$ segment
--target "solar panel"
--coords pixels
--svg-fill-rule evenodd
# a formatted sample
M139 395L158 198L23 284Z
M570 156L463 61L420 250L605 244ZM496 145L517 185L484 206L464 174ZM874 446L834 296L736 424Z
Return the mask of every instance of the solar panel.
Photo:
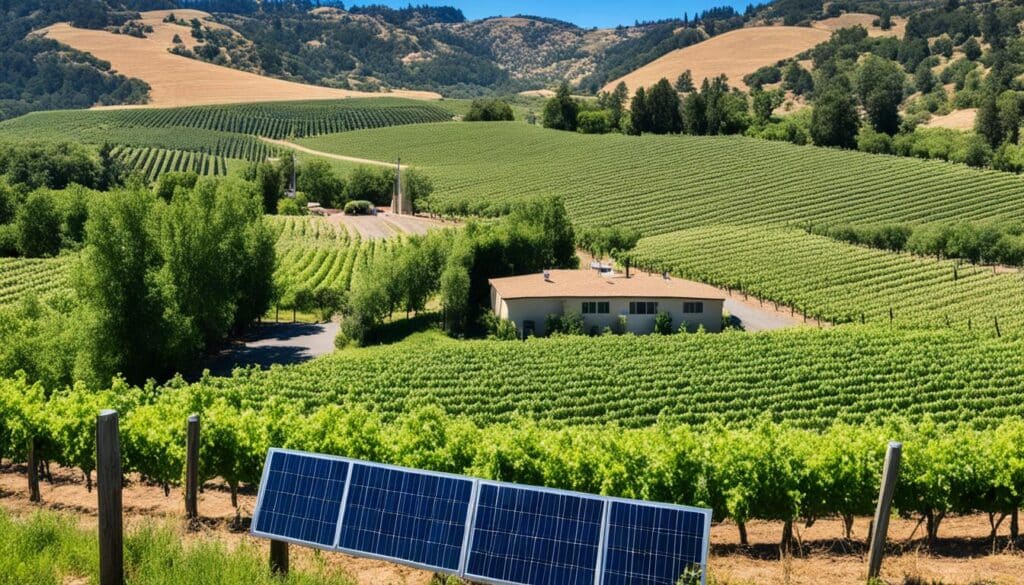
M350 466L346 461L314 455L271 450L268 456L253 523L253 533L260 535L321 548L333 547L335 541L340 507Z
M503 484L480 482L465 574L469 580L482 579L494 583L509 583L527 585L594 585L596 577L601 540L605 500L593 496Z
M608 518L602 585L674 585L678 583L702 583L706 557L706 545L711 513L705 510L621 500L611 500Z
M459 571L475 481L471 479L419 472L383 466L354 463L343 513L341 531L338 547L343 550L380 558L399 560L425 568L455 573Z

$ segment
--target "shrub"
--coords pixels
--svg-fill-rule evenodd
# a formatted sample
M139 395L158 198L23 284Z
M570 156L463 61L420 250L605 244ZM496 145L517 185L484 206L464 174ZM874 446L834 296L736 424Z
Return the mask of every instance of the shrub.
M469 122L484 121L514 121L514 116L513 111L510 105L502 100L494 99L478 99L473 101L468 112L462 120Z
M278 201L277 210L278 215L289 215L293 216L302 215L305 210L301 209L295 199L289 198L285 198Z
M654 333L662 335L667 335L672 333L672 318L670 314L666 312L661 312L655 317L654 326Z
M583 111L578 114L577 121L577 131L582 134L604 134L610 132L612 128L610 112L602 110L597 111Z
M370 214L373 208L373 204L369 201L363 200L354 200L346 203L344 207L344 213L347 215L366 215Z

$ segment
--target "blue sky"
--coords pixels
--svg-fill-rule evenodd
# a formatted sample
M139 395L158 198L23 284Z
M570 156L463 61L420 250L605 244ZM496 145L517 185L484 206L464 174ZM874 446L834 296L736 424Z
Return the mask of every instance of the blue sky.
M673 17L681 17L685 11L691 14L716 6L732 5L741 11L748 3L725 0L696 0L674 1L642 0L478 0L471 1L449 0L368 0L352 2L352 4L384 4L395 7L403 7L411 3L416 5L425 4L454 6L461 9L468 18L475 19L499 15L527 14L557 18L585 27L612 27L620 24L628 25L637 20L654 20Z

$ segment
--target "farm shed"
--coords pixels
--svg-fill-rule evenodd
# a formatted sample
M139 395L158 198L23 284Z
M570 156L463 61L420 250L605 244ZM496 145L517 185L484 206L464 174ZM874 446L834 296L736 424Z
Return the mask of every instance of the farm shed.
M618 274L604 274L595 270L555 270L539 274L491 279L491 307L498 317L512 321L521 335L546 335L545 319L552 314L563 315L573 312L582 314L585 331L601 331L606 327L615 328L620 316L626 317L626 330L638 334L648 334L654 331L655 318L660 312L671 315L674 330L685 324L690 331L702 326L709 332L721 332L724 296L714 288L702 284L645 274L628 277Z

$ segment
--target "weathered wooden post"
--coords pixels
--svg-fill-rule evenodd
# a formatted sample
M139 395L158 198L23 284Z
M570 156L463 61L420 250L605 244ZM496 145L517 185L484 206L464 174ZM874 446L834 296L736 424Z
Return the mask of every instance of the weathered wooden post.
M869 582L879 577L887 536L887 532L893 498L898 477L902 450L902 443L896 442L890 442L886 454L878 503L873 523L870 544L868 575Z
M187 418L186 459L185 506L187 519L192 520L198 518L198 504L197 499L199 471L200 420L198 415L193 414Z
M100 563L100 585L124 585L123 560L122 474L120 452L118 412L114 410L102 410L98 416L96 430L97 465L98 523Z
M998 315L994 318L995 329L996 331L997 337L1001 337L1001 331L998 319Z
M270 569L273 574L287 575L289 568L289 547L288 543L281 541L271 540L270 545Z
M33 437L28 439L26 447L27 451L27 474L29 494L29 498L30 502L37 503L41 501L38 473L39 466L35 456L35 439Z

